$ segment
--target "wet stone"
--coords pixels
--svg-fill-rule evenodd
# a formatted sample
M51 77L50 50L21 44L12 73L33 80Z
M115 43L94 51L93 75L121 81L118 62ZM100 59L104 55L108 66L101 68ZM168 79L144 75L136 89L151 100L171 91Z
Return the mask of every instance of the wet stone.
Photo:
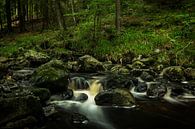
M153 76L151 75L147 72L143 72L140 77L141 77L142 80L149 82L154 80Z
M138 92L146 92L147 90L147 84L145 82L141 82L141 84L140 82L136 88L135 86L135 91Z
M79 126L81 126L82 124L86 124L90 121L86 118L88 117L85 117L85 116L78 113L73 113L71 117L72 124Z
M88 98L88 96L84 93L79 94L77 97L76 97L72 100L83 102L87 100Z
M155 98L153 99L161 98L166 94L167 90L166 86L162 84L158 83L153 83L155 84L150 84L150 86L147 91L147 96L150 98Z

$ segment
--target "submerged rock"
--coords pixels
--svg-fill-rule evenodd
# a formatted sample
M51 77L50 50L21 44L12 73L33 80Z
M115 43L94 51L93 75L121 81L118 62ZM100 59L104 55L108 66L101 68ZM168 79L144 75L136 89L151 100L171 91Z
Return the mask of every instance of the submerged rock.
M66 67L65 67L63 62L59 60L51 60L51 61L37 68L33 75L31 79L31 81L34 85L35 86L42 88L46 88L49 89L51 93L56 93L63 92L67 90L68 82L68 76Z
M163 77L173 82L180 82L185 80L184 74L184 70L183 67L179 66L172 66L168 67L164 69L163 70L161 74L163 75Z
M104 91L103 91L99 93L95 96L95 102L97 105L104 106L131 106L135 105L135 101L133 96L129 91L125 89L121 89L117 88L118 89L112 89Z
M87 94L83 93L80 94L72 99L75 101L78 101L83 102L87 100L88 98Z
M79 58L79 65L81 65L80 70L82 72L88 72L90 73L100 71L105 71L105 68L103 67L103 63L99 61L93 57L89 55L84 55L86 56L83 56Z

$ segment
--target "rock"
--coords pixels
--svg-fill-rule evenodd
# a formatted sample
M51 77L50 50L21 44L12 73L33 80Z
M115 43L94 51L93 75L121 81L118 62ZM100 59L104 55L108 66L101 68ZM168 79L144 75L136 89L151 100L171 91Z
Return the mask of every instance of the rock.
M31 79L31 81L33 84L33 85L41 88L45 88L49 89L52 94L55 93L61 93L67 90L68 82L69 84L68 79L67 68L65 67L63 62L59 60L51 60L51 61L37 68L33 75Z
M125 67L121 65L115 65L115 66L111 68L111 72L114 73L125 74L129 74L129 70Z
M130 71L130 75L134 77L138 77L141 76L141 75L143 71L142 69L133 69Z
M147 72L143 72L140 77L141 77L142 80L149 82L154 80L154 77Z
M141 82L137 84L139 85L135 87L135 91L138 92L146 92L147 90L147 84L145 82Z
M192 68L188 68L184 70L185 76L187 80L195 80L195 69Z
M151 66L155 63L155 59L153 57L149 57L147 58L143 58L139 60L139 61L143 63L147 66Z
M161 98L167 93L167 87L165 85L158 83L153 83L152 85L151 83L147 91L147 96L150 98L156 99Z
M107 62L103 62L103 67L104 67L106 71L110 71L113 66L112 62L110 61L105 61Z
M134 69L138 69L145 68L147 66L145 64L138 60L136 62L135 60L132 64L132 68Z
M67 90L63 95L63 99L68 100L66 99L71 99L74 95L73 90L71 89L67 89Z
M87 94L83 93L82 93L77 96L75 96L73 100L76 101L78 101L83 102L87 100L88 98Z
M34 72L34 70L32 69L21 69L23 70L19 70L13 71L13 73L12 78L18 81L19 80L29 80L32 75Z
M93 73L99 71L105 71L105 68L103 67L103 63L99 61L93 57L89 55L86 55L79 58L79 65L81 65L80 70L82 72L86 72Z
M32 50L29 50L25 53L24 54L25 59L26 59L30 62L30 66L35 67L40 66L40 65L45 63L49 61L50 57L46 54Z
M68 61L67 64L67 69L71 72L78 72L80 67L78 61Z
M51 95L50 96L50 91L48 89L44 88L33 88L31 91L33 94L34 95L38 97L39 97L39 98L42 103L48 100L49 100L49 99Z
M128 76L126 75L114 74L110 74L112 75L109 75L105 78L101 80L100 81L100 82L103 86L104 89L108 89L113 88L111 89L118 88L124 88L129 89L134 86L135 86L134 83L134 81L137 79Z
M164 69L163 70L161 74L162 76L163 74L163 77L173 82L180 82L185 80L183 67L179 66L171 66L169 67L168 67Z
M89 81L84 77L80 76L75 76L77 77L71 77L69 81L70 81L69 86L70 87L74 89L88 89L90 84L89 85Z
M8 69L8 65L6 64L0 63L0 79L2 79L5 74L6 76Z
M43 111L40 102L38 98L31 95L27 95L27 96L14 97L10 98L0 98L0 111L1 109L0 118L0 126L5 124L11 121L16 120L22 119L28 116L33 116L38 119L40 119L43 115Z
M8 61L9 59L5 57L0 57L0 63L4 63Z
M76 125L77 126L81 126L83 124L87 124L89 122L88 118L83 115L82 115L78 113L73 113L71 117L71 120L72 124Z
M38 122L36 118L32 116L29 116L23 119L18 120L13 122L10 122L6 124L5 128L10 129L18 129L31 128L35 127Z
M95 96L95 102L97 105L104 106L131 106L135 105L135 101L133 96L129 91L124 89L119 89L120 88L116 89L112 89L104 91L103 91L99 93Z

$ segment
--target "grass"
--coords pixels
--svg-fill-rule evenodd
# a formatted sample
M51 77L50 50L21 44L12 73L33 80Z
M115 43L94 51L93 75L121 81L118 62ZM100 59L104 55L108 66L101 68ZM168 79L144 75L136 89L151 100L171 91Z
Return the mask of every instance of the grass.
M33 48L39 50L39 44L45 40L49 41L51 48L58 55L67 53L66 48L67 46L71 49L82 53L91 54L97 57L105 57L109 55L114 59L119 60L122 55L130 51L138 55L152 55L156 49L162 50L159 56L159 62L166 62L170 63L172 53L176 61L176 65L182 65L187 64L193 62L195 46L188 43L193 43L195 39L194 34L195 36L195 14L192 10L190 13L187 9L172 9L160 8L154 4L146 3L139 0L134 1L126 1L122 6L122 30L120 35L116 35L116 32L114 23L115 17L114 11L114 6L109 5L109 10L103 9L102 15L100 16L101 22L100 26L97 27L96 32L94 32L94 13L88 15L86 19L76 26L69 27L67 31L50 31L39 34L38 33L32 34L31 33L15 37L10 38L6 38L0 41L0 56L12 56L20 50L25 49L29 49ZM192 7L188 4L189 8ZM94 38L94 33L96 35Z

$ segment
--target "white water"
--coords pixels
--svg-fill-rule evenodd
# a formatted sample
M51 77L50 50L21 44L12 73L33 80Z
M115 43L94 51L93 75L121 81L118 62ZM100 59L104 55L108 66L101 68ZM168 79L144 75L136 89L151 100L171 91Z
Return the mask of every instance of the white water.
M88 121L94 122L102 126L107 129L115 129L110 123L106 117L104 111L103 113L102 107L96 105L94 99L97 94L102 90L102 87L98 80L93 80L90 82L90 86L89 89L85 90L74 90L74 96L77 97L81 94L83 93L87 95L88 97L88 98L85 102L81 102L72 100L56 101L51 102L59 106L65 110L69 110L75 112L77 112L85 116L90 120ZM73 86L73 84L70 84L70 86L75 88L75 86Z

